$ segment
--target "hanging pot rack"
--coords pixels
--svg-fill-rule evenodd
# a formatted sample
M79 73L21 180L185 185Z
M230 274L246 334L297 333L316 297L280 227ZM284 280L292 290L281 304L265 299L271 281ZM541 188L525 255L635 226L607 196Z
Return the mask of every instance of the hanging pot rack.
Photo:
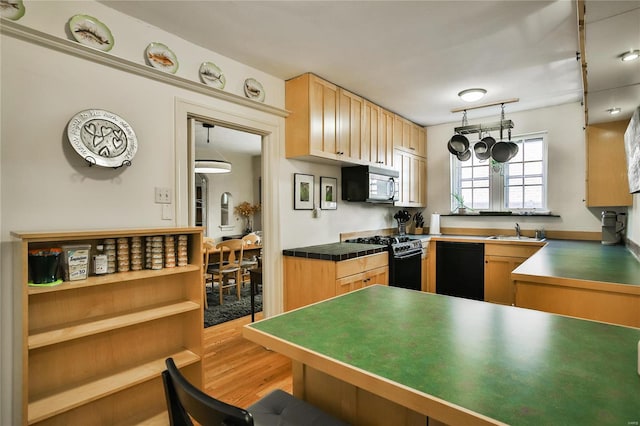
M470 125L464 125L454 128L455 133L464 135L477 133L480 134L501 129L510 131L514 126L513 121L504 119L504 104L518 102L520 98L512 98L504 100L470 107L457 108L450 111L453 113L460 112L464 112L465 116L468 110L490 107L501 105L503 113L500 121L495 122Z

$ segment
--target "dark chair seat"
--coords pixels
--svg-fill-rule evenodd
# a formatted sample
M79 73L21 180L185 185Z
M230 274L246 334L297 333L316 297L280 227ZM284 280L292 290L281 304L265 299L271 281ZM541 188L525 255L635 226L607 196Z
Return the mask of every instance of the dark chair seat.
M164 385L170 423L171 426L193 426L190 416L203 426L299 426L346 426L347 424L333 417L316 407L281 390L275 390L251 406L246 410L223 402L206 394L191 384L182 374L176 366L172 358L168 358L166 362L167 370L163 371L162 376Z
M252 414L256 426L268 425L289 426L299 425L312 426L346 426L347 424L329 415L316 407L285 392L279 389L270 393L246 409Z

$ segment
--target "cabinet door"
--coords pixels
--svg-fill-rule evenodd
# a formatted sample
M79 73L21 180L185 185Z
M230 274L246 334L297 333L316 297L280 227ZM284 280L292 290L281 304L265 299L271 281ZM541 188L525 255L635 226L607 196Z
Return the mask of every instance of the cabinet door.
M363 126L363 109L364 99L343 89L339 89L339 118L338 123L339 127L338 132L338 155L341 160L358 160L362 157L361 146L361 133Z
M426 292L434 292L429 287L429 257L428 253L423 256L422 260L421 269L421 291Z
M388 285L388 268L386 265L385 267L381 267L370 270L365 273L365 278L362 286L367 286L377 284Z
M394 122L394 114L381 108L379 130L378 135L377 156L379 164L390 166L393 166L393 144Z
M378 106L365 100L363 107L363 115L361 137L361 160L370 163L377 163L377 157L378 130L380 109Z
M337 134L338 112L338 87L315 76L311 75L309 81L310 132L309 141L311 154L324 154L330 158L337 157Z
M527 259L523 258L500 256L485 256L485 280L484 297L485 301L507 305L514 305L515 301L515 288L513 280L511 278L511 272Z
M426 207L426 172L426 160L425 158L410 154L399 150L395 150L394 157L394 167L398 168L400 174L399 191L399 199L394 205L406 207Z
M361 288L365 285L366 273L360 273L352 275L336 280L335 292L337 296L338 295L345 294L351 291Z
M626 162L624 143L624 133L628 125L628 120L619 121L588 126L586 138L587 146L587 206L592 207L615 206L629 206L633 204L633 200L629 190Z

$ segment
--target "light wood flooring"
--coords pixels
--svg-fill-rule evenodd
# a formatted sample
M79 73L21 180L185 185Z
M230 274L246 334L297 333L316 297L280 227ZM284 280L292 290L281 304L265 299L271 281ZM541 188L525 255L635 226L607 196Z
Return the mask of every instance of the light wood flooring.
M245 408L267 394L274 389L279 388L292 394L292 382L291 363L290 359L247 340L242 337L242 326L250 323L252 317L248 316L204 329L204 358L203 363L205 392L227 403ZM256 320L262 318L262 313L256 314Z

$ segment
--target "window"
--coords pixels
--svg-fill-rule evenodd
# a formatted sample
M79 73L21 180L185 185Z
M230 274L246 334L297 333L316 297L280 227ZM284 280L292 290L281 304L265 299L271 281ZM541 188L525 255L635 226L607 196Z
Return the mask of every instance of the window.
M505 210L514 211L523 210L546 209L546 177L547 173L546 148L546 132L512 137L512 141L518 145L518 154L507 163L498 163L492 160L479 160L473 155L470 161L462 162L451 156L452 186L452 194L461 194L466 207L476 210L484 210L497 211ZM452 212L458 207L458 202L452 198Z

